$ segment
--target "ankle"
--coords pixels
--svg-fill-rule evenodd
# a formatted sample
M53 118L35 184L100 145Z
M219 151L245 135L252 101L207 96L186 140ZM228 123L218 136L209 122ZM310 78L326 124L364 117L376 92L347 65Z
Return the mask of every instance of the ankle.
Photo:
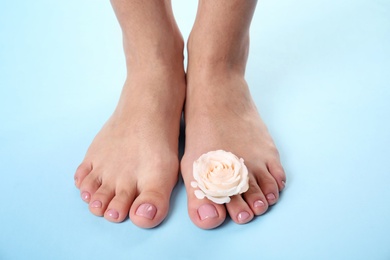
M237 39L233 41L220 41L214 37L202 37L201 33L192 32L188 40L187 51L189 59L188 69L189 73L193 70L198 74L227 74L235 73L244 75L249 51L249 34L241 38L243 39Z
M180 33L181 32L172 32L171 35L157 35L146 40L138 40L124 36L123 42L126 61L127 70L153 70L157 68L163 68L170 70L184 69L183 65L184 55L183 56L184 48L184 41Z

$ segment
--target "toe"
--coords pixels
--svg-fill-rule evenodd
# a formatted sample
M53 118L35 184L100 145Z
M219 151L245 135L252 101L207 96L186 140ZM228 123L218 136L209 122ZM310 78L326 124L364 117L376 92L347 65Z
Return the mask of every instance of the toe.
M243 194L243 196L245 200L252 210L252 211L255 215L259 215L263 214L267 211L268 207L268 203L266 198L259 186L253 175L250 175L249 183L249 187L248 191Z
M268 166L268 170L273 177L276 181L278 186L279 191L281 191L285 188L286 180L286 175L284 170L282 166L279 161L273 161L269 163L268 162L267 168Z
M226 203L226 207L232 220L238 224L243 224L247 223L251 220L253 219L254 215L252 211L248 205L244 200L241 195L237 195L232 197L231 196L231 200L227 205Z
M74 175L74 181L77 188L80 188L80 186L84 179L92 170L92 164L83 162L84 163L80 164L76 171Z
M188 213L190 218L195 225L203 229L212 229L217 227L221 225L224 221L226 217L226 209L224 205L214 203L205 198L203 199L199 199L194 196L194 188L191 187L186 189L188 198Z
M121 222L127 218L130 208L131 205L134 200L136 194L135 193L135 189L131 188L129 189L118 189L118 191L107 206L107 208L104 214L104 216L108 221L115 222Z
M190 196L193 198L188 198L188 210L190 218L194 224L200 228L205 229L212 229L217 227L221 225L224 221L226 217L226 210L224 205L216 204L206 199L199 200L195 197Z
M279 192L278 185L274 177L269 173L267 169L260 168L254 171L254 175L255 175L260 188L262 192L265 196L266 200L268 203L268 205L274 205L277 201L279 197Z
M190 218L195 225L203 229L212 229L217 227L221 225L224 221L226 217L226 207L222 204L216 204L205 198L203 199L198 199L195 195L195 189L190 185L186 185L187 196L188 206L188 213Z
M152 228L160 224L164 220L168 213L169 207L170 192L157 192L158 188L153 190L143 190L134 201L130 209L129 217L134 224L140 227L145 228Z
M205 229L212 229L217 227L221 225L224 221L226 217L226 209L224 205L214 203L205 198L203 199L199 199L195 196L195 192L196 188L194 188L189 184L193 181L192 172L192 165L193 159L188 159L189 157L183 158L181 166L183 179L186 187L188 206L188 213L190 218L194 224L200 228Z
M85 202L89 203L91 200L91 198L101 185L101 182L97 176L92 172L86 176L83 180L80 185L80 191L81 197Z
M108 205L112 199L115 195L115 190L114 188L107 185L102 185L92 196L89 204L89 208L92 213L97 216L103 216L103 215L106 210Z

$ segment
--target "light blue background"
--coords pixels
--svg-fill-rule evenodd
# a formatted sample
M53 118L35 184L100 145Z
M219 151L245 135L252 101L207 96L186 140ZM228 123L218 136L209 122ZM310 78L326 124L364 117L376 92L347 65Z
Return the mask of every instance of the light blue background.
M34 1L4 1L0 9L0 222L0 259L279 259L390 259L390 115L390 0L264 0L259 2L252 25L252 41L247 76L255 101L279 148L288 177L288 185L279 203L266 214L245 225L237 225L228 220L221 228L206 232L194 226L187 216L185 190L181 181L173 192L170 214L164 223L156 229L144 230L135 226L128 220L121 224L113 224L90 214L73 183L73 174L91 141L115 107L125 76L120 29L108 1L59 1L38 0ZM196 1L175 0L173 4L178 21L185 37L189 34L196 10Z

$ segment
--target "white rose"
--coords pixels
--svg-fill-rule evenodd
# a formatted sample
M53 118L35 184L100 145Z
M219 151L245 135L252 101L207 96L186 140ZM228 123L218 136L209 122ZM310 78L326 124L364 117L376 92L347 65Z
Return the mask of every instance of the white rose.
M195 181L191 182L191 186L195 188L199 187L199 190L195 190L195 196L199 199L207 198L212 201L218 204L229 203L230 201L230 196L240 194L246 192L249 188L249 180L247 167L246 167L242 158L240 159L232 153L221 150L212 151L202 155L193 163L193 174Z

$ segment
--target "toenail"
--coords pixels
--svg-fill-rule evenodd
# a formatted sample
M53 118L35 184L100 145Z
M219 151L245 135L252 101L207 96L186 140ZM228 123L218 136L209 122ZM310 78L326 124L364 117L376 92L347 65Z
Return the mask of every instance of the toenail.
M209 204L204 204L198 208L198 213L201 220L204 220L210 218L214 218L218 217L218 213L216 209L213 205Z
M269 193L266 197L269 201L272 201L276 199L276 197L273 193Z
M78 180L77 176L74 180L75 185L77 185L78 181Z
M83 192L81 193L81 197L84 201L88 202L90 198L90 194L87 192Z
M90 204L90 207L93 208L101 208L102 206L102 202L98 200L96 200Z
M117 219L119 218L119 214L116 210L112 209L111 209L107 211L107 215L111 218L113 219Z
M239 222L242 223L246 221L250 216L251 215L247 212L243 211L244 212L240 212L238 215L238 217L237 217Z
M150 204L141 204L138 208L136 212L136 215L148 218L149 219L153 219L156 214L157 210L155 206Z
M258 200L256 201L255 201L253 205L254 205L255 208L263 207L265 204L263 201L259 200Z

